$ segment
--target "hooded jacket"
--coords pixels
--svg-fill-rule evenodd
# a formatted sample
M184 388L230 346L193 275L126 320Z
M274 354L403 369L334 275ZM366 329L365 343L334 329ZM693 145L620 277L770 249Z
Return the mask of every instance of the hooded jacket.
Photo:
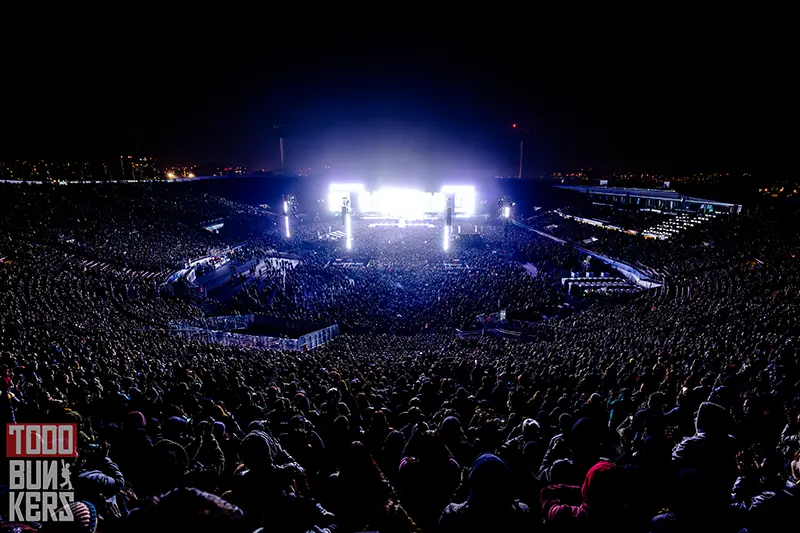
M695 469L718 481L720 489L724 488L724 494L714 494L721 498L727 497L737 476L736 454L737 450L735 438L729 435L729 430L733 425L733 420L728 410L721 406L710 402L704 402L699 407L695 421L696 434L685 438L673 449L673 459L679 469Z
M607 461L600 461L589 470L580 489L581 504L577 505L566 503L574 494L575 487L560 485L552 485L543 489L541 495L542 507L546 522L558 529L573 530L593 530L622 531L626 530L624 518L624 496L621 496L622 486L622 469Z
M514 498L510 471L502 460L491 454L483 454L476 460L469 476L470 494L464 503L452 503L446 507L439 521L439 531L446 532L527 531L541 530L541 522L538 518L538 513L532 513L527 506Z

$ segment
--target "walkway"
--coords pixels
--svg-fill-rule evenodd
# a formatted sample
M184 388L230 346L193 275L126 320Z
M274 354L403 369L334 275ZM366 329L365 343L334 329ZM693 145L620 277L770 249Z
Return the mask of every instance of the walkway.
M568 244L568 242L564 240L542 231L535 229L520 222L516 220L512 220L513 224L524 229L534 232L544 237L548 238L557 242L561 244Z
M533 277L537 277L538 273L538 269L532 264L530 263L526 263L522 265L528 273Z
M650 289L662 286L662 282L653 280L646 274L640 270L632 266L613 259L566 241L544 232L535 229L513 219L512 223L517 226L551 239L563 245L570 245L580 252L590 255L600 260L614 268L633 284L643 289Z
M133 279L146 280L157 280L161 282L169 277L174 270L170 269L166 269L155 272L119 267L105 262L99 261L83 260L81 263L85 270L90 270L107 273L111 273L128 276Z

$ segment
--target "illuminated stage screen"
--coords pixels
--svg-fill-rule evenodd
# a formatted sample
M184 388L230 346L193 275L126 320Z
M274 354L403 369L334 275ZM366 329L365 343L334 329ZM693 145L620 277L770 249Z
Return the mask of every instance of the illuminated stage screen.
M421 218L427 215L439 215L445 211L446 199L442 193L433 193L410 189L390 188L367 193L362 193L359 197L357 204L359 212L364 213L380 214L389 217L394 217L410 219Z
M351 203L351 209L352 207L352 202L351 193L346 191L329 191L328 202L329 207L332 212L337 213L341 212L342 208L342 200L345 196Z
M330 184L327 201L329 210L334 213L341 212L343 198L347 198L350 203L350 210L356 209L353 196L356 195L363 195L364 188L362 184L344 183L346 184Z
M382 188L375 191L367 191L361 184L331 184L329 188L328 200L330 212L340 212L342 205L342 197L347 198L351 203L351 210L364 215L376 215L389 218L400 218L411 220L443 216L445 214L448 196L453 196L454 216L469 217L475 213L476 194L473 186L444 186L441 192L428 192L416 189L397 187Z
M475 192L456 192L454 195L454 214L457 216L469 216L473 215L475 211L476 197Z

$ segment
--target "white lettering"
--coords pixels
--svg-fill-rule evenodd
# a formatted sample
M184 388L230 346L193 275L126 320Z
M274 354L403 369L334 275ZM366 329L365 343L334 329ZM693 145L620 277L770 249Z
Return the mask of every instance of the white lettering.
M41 461L40 465L42 473L41 477L42 489L45 490L58 490L59 478L58 474L59 472L59 461Z
M23 451L22 446L23 426L21 425L15 424L13 425L9 425L9 432L15 439L15 454L18 455L22 454Z
M33 455L41 455L41 445L40 441L41 435L41 425L27 425L26 453Z
M37 468L34 468L34 461L26 461L26 469L25 476L26 482L25 489L34 491L42 489L42 464L36 464Z
M58 425L58 453L61 455L66 455L71 456L75 454L74 445L73 425Z
M26 508L28 510L27 521L41 521L41 516L40 504L41 502L41 493L37 492L25 492Z
M42 426L43 450L43 455L55 455L58 451L59 446L57 440L56 427L51 425Z
M70 507L70 503L74 502L74 494L70 493L60 492L59 495L61 505L61 509L58 515L58 521L74 521L74 516Z
M9 504L10 514L9 518L11 522L22 522L27 521L27 517L23 515L22 511L22 507L23 499L25 493L17 493L11 492L10 494L9 492L10 500Z
M58 510L58 499L57 497L58 493L54 492L47 492L43 494L42 511L42 522L51 521L57 521L56 511Z
M9 485L10 490L18 490L26 488L24 480L25 476L25 460L10 460L10 481Z

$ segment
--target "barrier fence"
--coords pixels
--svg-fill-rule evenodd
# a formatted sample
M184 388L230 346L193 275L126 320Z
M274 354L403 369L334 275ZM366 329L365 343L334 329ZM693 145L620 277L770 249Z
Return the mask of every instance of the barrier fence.
M301 335L296 338L280 337L265 335L254 335L243 332L258 322L258 317L253 315L215 317L189 320L171 323L169 329L171 334L192 340L218 343L222 345L293 351L311 350L331 340L338 335L338 325L329 326Z

